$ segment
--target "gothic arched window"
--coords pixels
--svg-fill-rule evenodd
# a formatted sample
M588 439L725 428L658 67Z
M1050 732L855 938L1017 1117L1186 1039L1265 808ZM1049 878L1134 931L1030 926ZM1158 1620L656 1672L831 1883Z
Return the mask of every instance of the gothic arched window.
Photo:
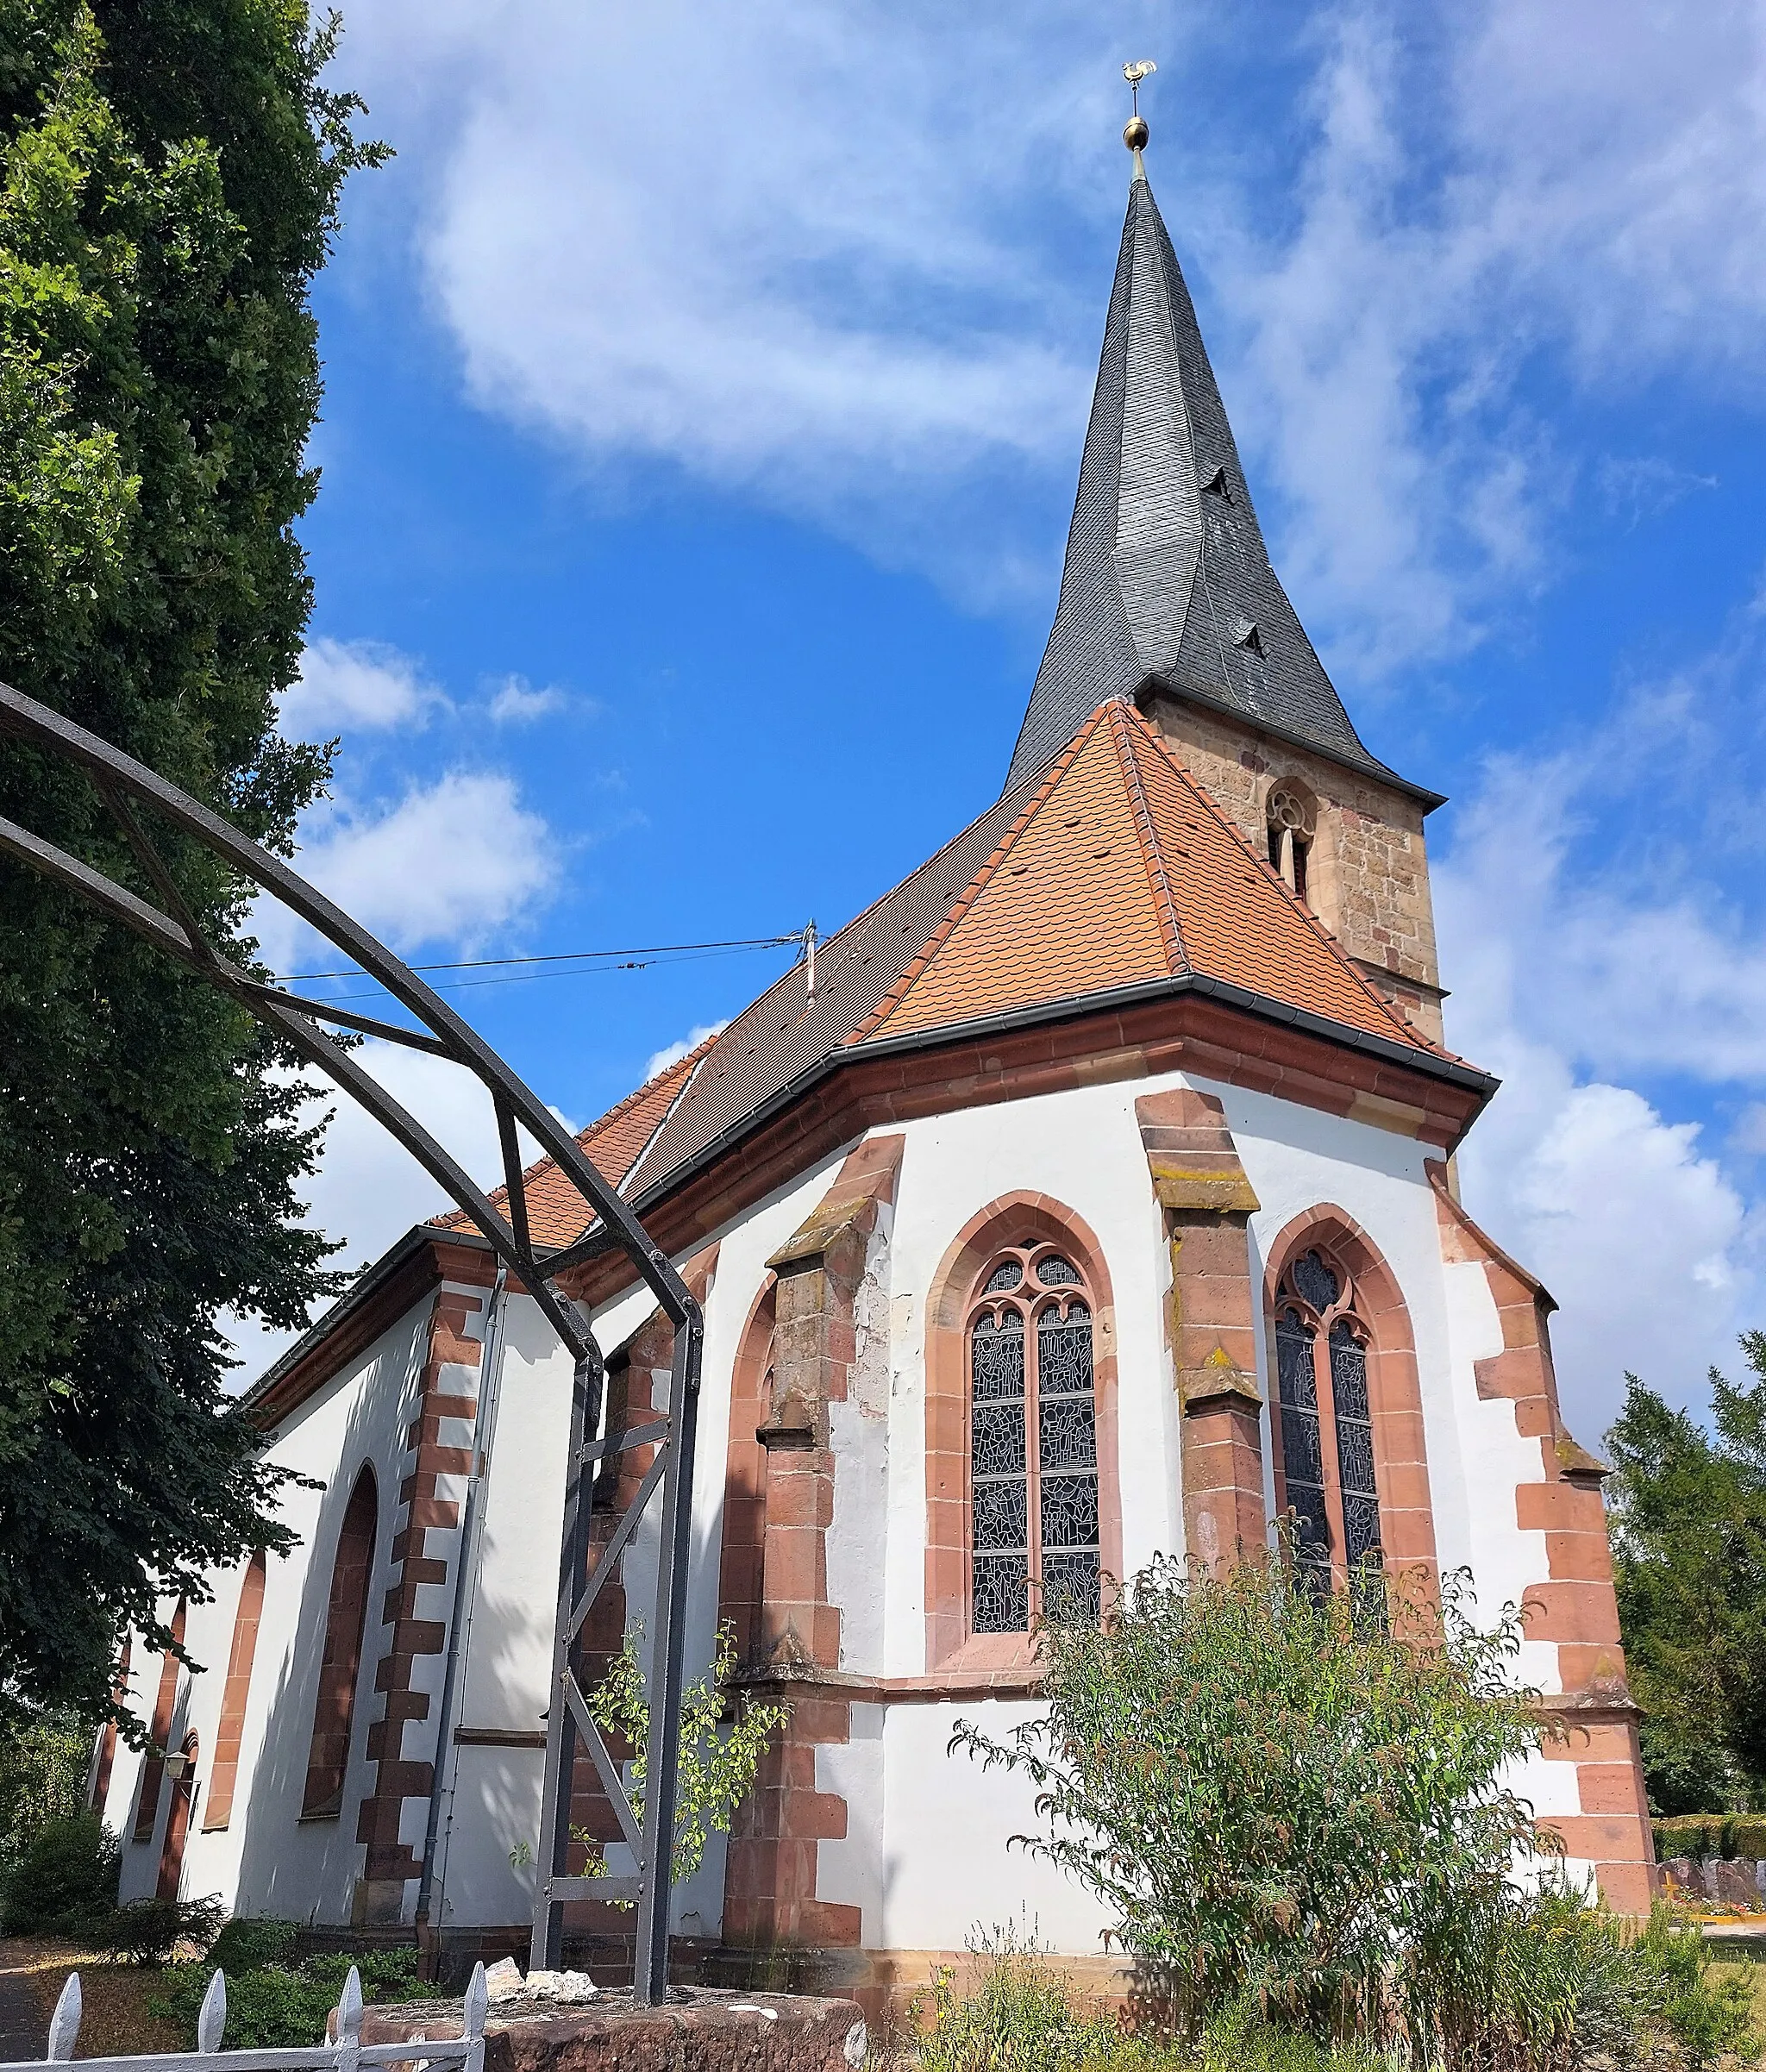
M1027 1632L1033 1612L1096 1618L1099 1608L1100 1539L1092 1301L1077 1270L1056 1245L1026 1243L998 1253L982 1276L968 1320L971 1562L971 1625L974 1632Z
M337 1818L341 1812L351 1745L354 1712L378 1532L378 1489L372 1466L363 1465L354 1487L341 1521L335 1556L301 1815L302 1819Z
M1308 895L1308 861L1315 836L1316 812L1309 798L1296 786L1282 784L1271 789L1265 804L1268 861L1303 899Z
M1368 1378L1368 1331L1356 1311L1354 1280L1314 1249L1293 1260L1278 1286L1274 1330L1278 1409L1278 1493L1282 1508L1295 1514L1295 1557L1316 1587L1328 1587L1332 1576L1345 1577L1365 1591L1383 1558Z

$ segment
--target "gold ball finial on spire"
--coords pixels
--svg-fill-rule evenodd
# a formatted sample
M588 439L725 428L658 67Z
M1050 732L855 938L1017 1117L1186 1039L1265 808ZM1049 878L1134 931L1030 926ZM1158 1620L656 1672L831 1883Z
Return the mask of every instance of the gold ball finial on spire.
M1138 111L1138 90L1140 84L1157 69L1155 62L1149 59L1126 63L1123 68L1124 77L1130 87L1132 114L1123 132L1124 146L1137 155L1149 140L1149 125Z

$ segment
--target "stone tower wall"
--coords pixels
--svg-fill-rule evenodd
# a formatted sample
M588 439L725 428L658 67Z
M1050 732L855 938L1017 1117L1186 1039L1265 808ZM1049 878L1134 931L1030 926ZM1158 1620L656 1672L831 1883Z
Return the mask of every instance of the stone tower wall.
M1413 1024L1438 1042L1442 1035L1440 986L1421 804L1409 795L1312 752L1264 735L1247 723L1164 696L1155 696L1147 711L1191 772L1209 789L1261 856L1266 852L1266 803L1271 790L1286 780L1309 792L1317 807L1316 836L1308 861L1308 900L1317 916Z

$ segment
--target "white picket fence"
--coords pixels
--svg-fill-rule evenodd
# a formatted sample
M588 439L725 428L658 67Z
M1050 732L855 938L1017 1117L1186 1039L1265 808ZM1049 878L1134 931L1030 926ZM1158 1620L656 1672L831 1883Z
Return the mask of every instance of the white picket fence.
M222 2048L227 2013L225 1974L217 1968L205 1995L197 2020L197 2043L196 2050L81 2059L80 2072L359 2072L359 2069L405 2065L445 2072L483 2072L488 1993L484 1965L476 1965L464 2000L461 2034L456 2038L362 2044L360 2039L364 2007L359 1972L352 1967L331 2023L333 2040L311 2046L226 2050ZM45 2060L0 2066L0 2072L31 2072L40 2063L65 2063L73 2060L84 2009L78 1973L70 1975L51 2020Z

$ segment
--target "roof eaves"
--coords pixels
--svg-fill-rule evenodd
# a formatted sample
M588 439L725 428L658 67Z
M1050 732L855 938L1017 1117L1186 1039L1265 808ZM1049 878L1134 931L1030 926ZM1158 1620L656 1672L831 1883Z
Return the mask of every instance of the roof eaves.
M630 1199L634 1212L641 1216L710 1166L755 1130L838 1071L860 1059L937 1048L977 1036L1054 1023L1193 992L1393 1064L1474 1092L1487 1102L1500 1085L1500 1080L1442 1052L1387 1039L1203 974L1187 972L1167 980L1155 980L926 1029L869 1037L861 1046L844 1046L819 1057L743 1116L736 1118L678 1167L660 1176Z
M1266 1020L1293 1026L1346 1047L1488 1097L1499 1087L1500 1080L1440 1050L1379 1036L1202 973L1187 972L1166 980L1140 980L1130 985L1011 1010L925 1030L874 1036L849 1056L888 1055L1061 1020L1193 992L1216 998Z
M458 1230L437 1224L421 1224L410 1229L340 1296L338 1299L289 1347L235 1399L238 1409L249 1410L273 1389L275 1385L368 1302L423 1247L436 1241L490 1251L490 1243L473 1229Z

